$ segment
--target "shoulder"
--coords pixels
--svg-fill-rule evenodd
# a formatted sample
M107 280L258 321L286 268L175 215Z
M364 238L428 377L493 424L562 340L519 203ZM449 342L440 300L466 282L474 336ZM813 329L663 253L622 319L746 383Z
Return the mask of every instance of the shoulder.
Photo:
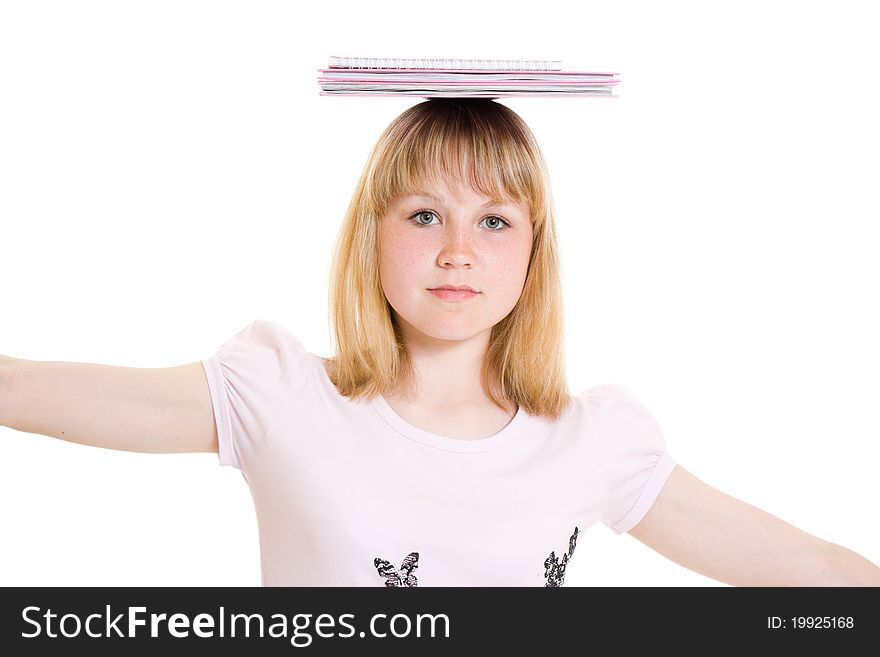
M528 413L534 417L543 419L548 425L563 426L567 428L576 428L585 424L594 424L598 418L636 401L629 391L620 384L606 383L587 388L578 394L571 393L567 397L567 402L563 411L556 418L535 414L532 410Z
M606 383L587 388L577 396L578 402L593 414L606 414L613 411L628 410L643 408L641 403L629 389L620 384L614 383Z
M293 333L280 323L271 320L263 319L255 319L241 330L238 335L246 336L256 341L284 343L285 342L293 342L300 344L299 340Z
M650 507L676 463L667 446L663 431L653 415L637 396L626 387L618 384L603 384L584 391L580 398L588 410L593 435L598 446L608 493L607 503L602 521L618 534L627 531L638 522Z
M280 381L288 385L300 386L304 382L309 356L301 341L291 332L279 323L264 319L256 319L230 337L217 349L216 357L221 369L228 379L236 378L240 380L263 381Z
M591 387L584 391L577 397L598 439L608 453L642 451L656 455L665 451L665 440L661 429L653 414L631 390L621 384L609 383Z
M264 319L256 319L227 339L221 347L224 352L235 348L244 349L267 349L277 352L286 352L300 355L306 351L300 340L291 332L279 323Z

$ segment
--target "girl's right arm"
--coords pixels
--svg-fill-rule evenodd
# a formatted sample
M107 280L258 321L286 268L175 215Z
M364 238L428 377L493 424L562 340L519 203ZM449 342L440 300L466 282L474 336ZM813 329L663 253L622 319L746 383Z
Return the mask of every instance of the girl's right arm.
M74 362L38 361L0 356L0 424L19 431L40 434L86 445L136 452L167 453L192 452L217 452L217 436L208 384L201 362L166 368L137 368Z

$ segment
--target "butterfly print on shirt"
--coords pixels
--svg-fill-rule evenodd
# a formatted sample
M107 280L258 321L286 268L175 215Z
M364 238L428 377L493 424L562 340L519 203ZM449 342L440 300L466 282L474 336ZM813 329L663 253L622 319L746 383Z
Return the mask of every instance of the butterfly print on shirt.
M569 548L567 554L563 554L561 562L556 558L555 552L551 551L550 555L544 562L545 569L546 587L559 587L563 586L566 567L574 551L579 531L577 525L569 540Z
M384 578L386 587L418 587L417 579L413 572L418 568L419 552L411 552L404 559L399 571L387 560L378 557L374 559L374 565L377 569L380 576Z

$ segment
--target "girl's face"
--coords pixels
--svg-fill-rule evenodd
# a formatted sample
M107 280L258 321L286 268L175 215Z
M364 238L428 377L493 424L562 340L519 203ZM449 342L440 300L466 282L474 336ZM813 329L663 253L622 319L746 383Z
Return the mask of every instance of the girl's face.
M522 204L493 205L489 199L469 188L454 188L445 185L421 191L428 196L412 196L396 199L379 222L380 280L385 295L397 317L398 323L407 339L465 340L487 332L512 310L520 297L526 277L533 236L528 209ZM463 298L459 295L436 295L432 290L444 286L469 286L478 293Z

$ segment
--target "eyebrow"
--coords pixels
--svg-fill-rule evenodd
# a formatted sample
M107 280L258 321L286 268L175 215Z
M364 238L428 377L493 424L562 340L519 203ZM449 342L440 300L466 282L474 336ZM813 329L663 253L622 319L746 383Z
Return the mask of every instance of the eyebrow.
M439 198L435 196L422 192L412 195L418 198L424 198L429 199L441 204L445 204L445 199ZM502 202L500 203L493 200L490 200L481 207L486 208L496 206L500 207L504 206L508 206L510 204Z

